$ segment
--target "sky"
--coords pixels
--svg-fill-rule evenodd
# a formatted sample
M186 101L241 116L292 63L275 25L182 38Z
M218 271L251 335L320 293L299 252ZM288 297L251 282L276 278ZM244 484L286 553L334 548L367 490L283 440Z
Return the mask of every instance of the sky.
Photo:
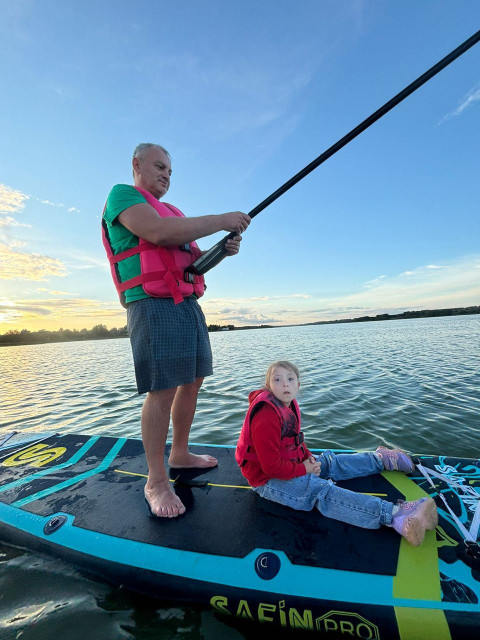
M100 233L101 212L110 189L117 183L131 183L131 155L138 142L158 142L172 155L172 183L166 198L189 216L251 209L421 74L480 28L480 1L406 0L399 2L384 0L187 0L81 0L75 3L62 0L0 0L0 331L125 326L126 318L111 280ZM239 255L226 259L207 274L207 292L201 302L208 324L294 324L416 310L480 305L480 47L479 43L259 214L244 235ZM201 249L209 249L224 233L200 240Z

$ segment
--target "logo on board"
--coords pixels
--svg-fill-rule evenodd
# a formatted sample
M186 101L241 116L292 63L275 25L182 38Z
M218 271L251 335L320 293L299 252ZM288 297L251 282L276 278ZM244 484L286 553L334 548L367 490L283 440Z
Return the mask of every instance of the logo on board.
M324 633L334 633L364 640L379 640L380 636L378 627L357 613L333 610L315 620L316 629Z
M9 467L24 465L30 465L36 467L40 467L49 463L63 455L66 451L66 447L49 447L49 445L43 444L36 444L17 452L0 463L4 466Z
M358 613L332 610L317 618L311 609L305 609L289 606L286 600L266 602L254 602L243 599L233 599L225 596L217 595L210 598L210 603L213 609L221 614L233 616L237 618L263 623L273 623L285 628L300 630L317 631L324 635L332 634L331 638L353 638L357 640L380 640L380 633L378 627Z

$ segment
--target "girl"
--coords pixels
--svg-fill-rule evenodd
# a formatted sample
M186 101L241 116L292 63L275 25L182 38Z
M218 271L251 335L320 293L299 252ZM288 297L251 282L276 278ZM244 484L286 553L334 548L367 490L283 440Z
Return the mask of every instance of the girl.
M383 470L396 470L408 473L414 470L414 465L410 457L401 450L378 447L374 453L343 454L337 455L328 450L316 457L306 448L300 426L300 411L296 398L300 385L298 369L288 361L279 361L272 364L267 371L265 388L249 393L249 407L236 449L236 459L244 476L255 491L262 497L299 510L311 510L314 506L325 516L358 526L373 529L383 525L392 527L415 547L422 543L426 530L434 529L438 520L435 502L427 497L411 502L400 501L397 505L377 497L354 492L335 486L334 481L342 480L379 473Z

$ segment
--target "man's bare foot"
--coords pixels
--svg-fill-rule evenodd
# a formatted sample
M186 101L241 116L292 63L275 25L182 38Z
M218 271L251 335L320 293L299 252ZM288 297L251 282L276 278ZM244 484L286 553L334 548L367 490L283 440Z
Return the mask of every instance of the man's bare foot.
M148 488L145 486L144 492L146 501L152 516L162 518L172 518L177 517L186 511L185 507L171 487L169 481L156 484Z
M218 465L218 460L210 455L199 455L193 454L187 451L184 456L178 456L174 457L170 456L169 461L169 466L176 469L181 468L210 468Z

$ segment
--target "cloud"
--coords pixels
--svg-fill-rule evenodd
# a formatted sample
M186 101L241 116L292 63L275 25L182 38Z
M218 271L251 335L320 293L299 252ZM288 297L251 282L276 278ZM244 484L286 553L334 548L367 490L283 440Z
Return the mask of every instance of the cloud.
M25 201L31 197L4 184L0 184L0 213L17 213L23 210L25 206Z
M313 298L312 294L296 293L290 295L256 296L241 298L224 299L216 298L205 301L202 306L210 324L228 324L245 325L278 324L292 322L284 318L291 317L295 314L295 309L284 308L284 303L290 301L296 305L298 300L305 301ZM283 307L278 307L281 302Z
M80 251L72 250L69 254L73 261L68 261L68 268L72 270L81 270L100 269L103 271L110 271L110 265L106 259L86 254Z
M37 201L44 205L62 209L66 209L68 213L76 212L78 213L81 211L77 208L72 206L68 207L68 206L62 203L58 203L50 201L46 199L41 199L35 196L30 196L32 199Z
M299 299L309 299L313 297L312 294L302 293L296 293L292 294L268 296L254 296L241 298L237 297L234 299L237 303L242 304L249 304L259 302L275 302L283 300ZM208 304L211 306L218 305L224 305L227 299L223 298L213 298L208 300Z
M62 208L67 209L68 214L69 213L73 213L74 212L78 213L81 211L77 208L72 206L73 207L68 207L62 203L58 203L52 202L48 200L41 200L35 197L33 197L33 199L37 200L42 204L43 204L58 208Z
M34 253L27 253L16 250L5 244L0 244L0 280L22 280L43 281L47 280L51 277L65 277L68 273L66 267L60 260Z
M386 313L392 314L410 310L435 309L478 305L480 298L480 281L478 273L480 266L480 256L470 256L442 265L428 265L406 270L399 274L392 276L382 275L371 280L360 289L341 296L325 296L308 294L308 297L286 296L270 296L263 298L219 299L207 300L203 305L208 322L216 324L289 324L314 322L324 320L344 319Z
M458 107L453 111L447 114L440 120L438 124L441 124L446 121L454 117L461 115L466 109L470 107L476 102L480 101L480 89L475 87L467 93L462 99Z
M388 277L385 275L381 275L371 280L366 282L364 286L367 288L371 288L376 286L384 279Z
M69 207L62 203L53 202L47 199L42 199L35 196L29 195L3 184L0 184L0 214L19 213L25 208L25 202L30 199L34 200L44 205L59 208L66 209L68 213L78 213L81 211L77 208L72 206Z
M477 304L480 297L480 283L476 269L480 261L480 256L470 256L442 266L434 265L423 266L411 269L396 276L387 277L378 282L372 287L363 291L352 293L342 298L332 299L329 305L332 310L338 309L342 304L363 309L368 316L370 312L383 313L391 313L408 310L431 309L468 306Z
M63 203L57 203L51 202L48 200L42 200L38 199L41 203L55 207L59 207L61 208L65 206Z
M268 324L272 325L295 324L350 318L387 313L392 314L410 310L433 309L478 305L480 299L480 255L467 257L443 265L441 269L431 269L429 265L408 269L396 275L372 279L370 288L362 287L343 296L329 296L297 293L290 295L260 296L205 299L202 303L208 324L234 324L238 326ZM38 287L39 292L47 295L47 299L0 300L0 321L6 323L5 331L12 327L42 328L57 329L61 326L79 329L101 323L110 326L124 326L125 314L116 301L103 302L78 297L74 294L45 287Z
M30 228L33 226L28 224L18 222L17 220L9 216L3 216L5 217L0 217L0 227L21 227Z
M39 292L43 292L47 293L51 295L57 295L64 296L66 295L71 296L75 296L79 294L73 294L70 292L61 291L55 290L50 290L46 288L42 288L40 287L36 289Z
M108 322L111 326L125 326L125 312L117 303L109 302L101 302L85 298L69 298L65 299L51 298L50 299L0 300L0 323L7 325L6 331L9 325L26 326L31 330L32 325L48 326L54 330L62 326L72 325L79 329L84 327L78 324L81 323L91 325Z
M253 308L247 308L243 308L235 309L236 308L225 309L220 312L221 320L220 324L253 325L266 324L281 323L280 319L273 316L274 315L259 314L258 311Z

